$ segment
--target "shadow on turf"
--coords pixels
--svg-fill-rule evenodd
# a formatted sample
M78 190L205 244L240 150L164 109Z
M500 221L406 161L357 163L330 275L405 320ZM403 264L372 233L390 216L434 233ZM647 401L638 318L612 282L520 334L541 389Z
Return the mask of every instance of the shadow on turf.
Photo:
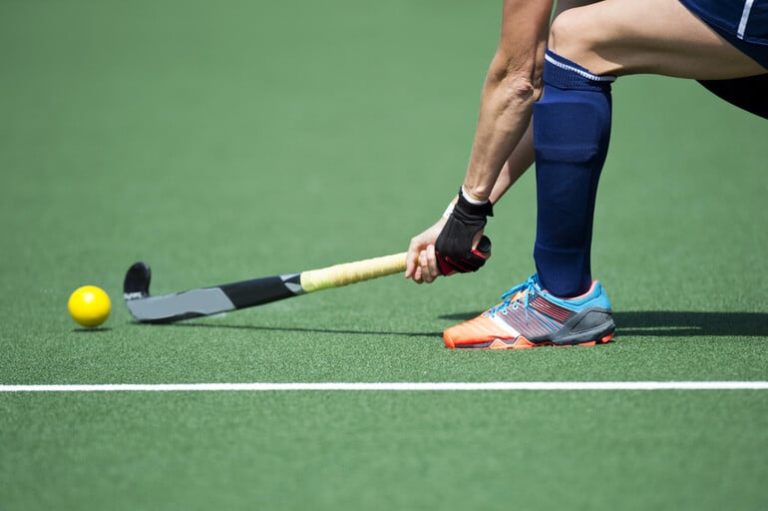
M312 333L348 334L355 335L386 335L410 337L428 337L433 338L442 336L442 332L410 332L388 331L377 331L346 329L313 328L299 327L280 327L249 325L233 325L185 322L181 322L168 325L161 325L168 327L189 327L196 328L229 329L263 331L299 332Z
M630 311L613 313L619 333L630 336L671 336L676 337L699 336L754 336L763 337L768 336L768 313L726 312L652 311ZM482 312L478 311L443 315L439 319L455 321L468 320Z

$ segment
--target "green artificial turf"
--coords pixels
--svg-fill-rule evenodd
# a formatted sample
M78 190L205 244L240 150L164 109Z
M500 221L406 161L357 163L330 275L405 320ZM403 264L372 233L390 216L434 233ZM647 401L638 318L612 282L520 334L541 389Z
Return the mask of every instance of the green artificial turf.
M24 409L27 425L0 420L3 432L2 463L14 466L13 484L2 490L8 509L92 508L97 509L511 509L762 509L765 505L765 447L768 436L765 398L760 392L726 393L526 393L380 394L354 393L336 394L159 394L14 396L2 400L3 408Z
M653 77L621 78L614 87L614 130L597 206L593 266L613 300L620 332L616 342L598 348L546 349L517 352L452 352L442 348L441 330L491 305L504 290L530 275L536 203L531 172L504 198L488 228L495 254L483 271L419 287L397 276L232 314L163 327L134 325L120 301L123 273L134 260L143 259L153 266L155 294L299 270L406 250L408 239L438 218L460 182L469 153L484 72L496 44L501 6L491 2L332 2L73 1L0 2L0 237L0 384L365 381L768 380L768 226L765 121L730 107L693 82ZM600 392L322 393L0 394L0 510L71 509L666 509L766 509L768 395L763 392ZM114 312L102 331L80 332L66 313L67 294L86 282L104 287L113 299Z

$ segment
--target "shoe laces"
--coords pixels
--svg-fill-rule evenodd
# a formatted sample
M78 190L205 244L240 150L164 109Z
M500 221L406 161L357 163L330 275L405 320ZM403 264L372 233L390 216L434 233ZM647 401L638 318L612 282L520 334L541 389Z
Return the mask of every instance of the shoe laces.
M498 313L506 314L507 309L511 307L515 311L522 305L527 314L530 300L534 298L537 292L538 277L535 273L522 283L509 289L501 296L502 302L490 309L487 313L491 318ZM518 294L523 295L515 298Z

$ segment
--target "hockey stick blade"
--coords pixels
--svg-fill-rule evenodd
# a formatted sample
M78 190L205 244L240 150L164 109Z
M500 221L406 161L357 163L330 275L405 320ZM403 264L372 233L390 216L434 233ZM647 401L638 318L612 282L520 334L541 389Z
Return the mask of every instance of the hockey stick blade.
M127 307L136 321L143 323L170 323L182 320L213 315L263 304L278 300L295 296L303 293L298 280L298 274L276 276L250 280L158 296L150 296L149 289L151 270L145 263L137 262L127 271L124 283L124 299Z

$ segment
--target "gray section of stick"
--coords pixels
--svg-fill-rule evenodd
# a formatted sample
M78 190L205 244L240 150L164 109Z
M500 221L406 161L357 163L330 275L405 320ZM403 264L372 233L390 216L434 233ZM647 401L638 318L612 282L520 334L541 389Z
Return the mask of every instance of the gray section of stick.
M129 300L125 302L133 316L139 321L152 321L191 314L196 315L211 315L234 310L235 306L220 288L204 288L170 295L151 297L135 300Z

